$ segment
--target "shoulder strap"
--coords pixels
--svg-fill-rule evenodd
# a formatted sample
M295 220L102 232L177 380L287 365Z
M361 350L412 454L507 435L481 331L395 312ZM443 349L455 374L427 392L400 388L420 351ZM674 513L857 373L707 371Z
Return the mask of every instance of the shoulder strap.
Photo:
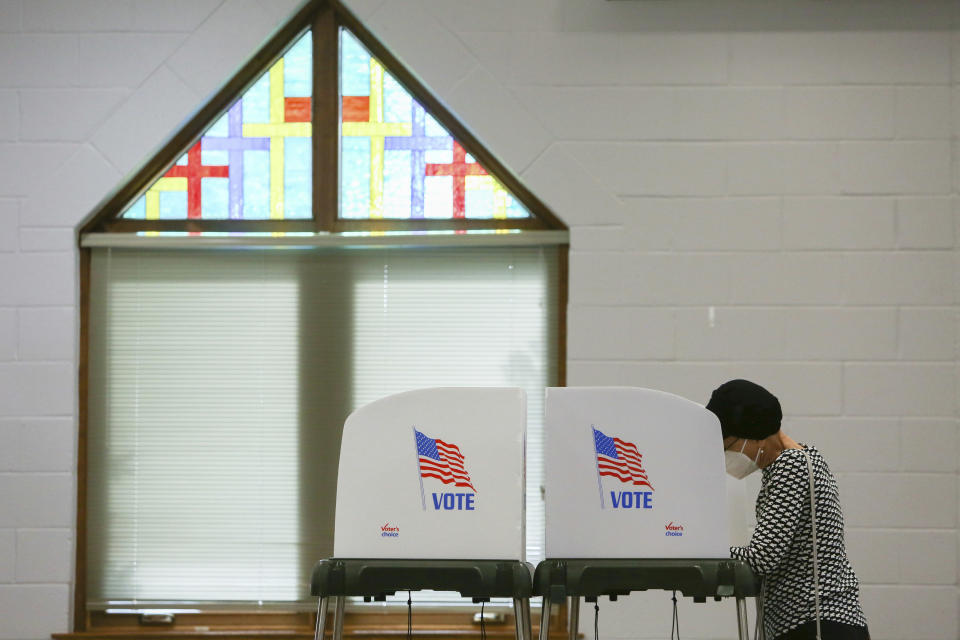
M818 573L817 539L816 528L816 505L814 475L811 461L806 449L799 449L805 458L808 472L809 482L812 537L812 547L813 569L815 611L816 619L816 636L817 640L821 640L820 615L820 607Z

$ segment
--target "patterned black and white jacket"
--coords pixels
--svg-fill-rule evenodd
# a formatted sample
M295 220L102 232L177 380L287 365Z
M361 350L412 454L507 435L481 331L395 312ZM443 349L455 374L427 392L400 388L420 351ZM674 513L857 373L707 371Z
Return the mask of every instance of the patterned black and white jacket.
M731 547L731 557L746 561L763 579L765 631L767 638L773 639L804 623L815 620L812 544L809 480L805 457L799 449L786 449L769 465L762 470L762 483L756 506L757 524L748 547ZM817 525L818 569L821 619L861 626L867 625L859 600L859 584L845 551L843 520L836 481L820 453L813 446L805 446L814 471Z

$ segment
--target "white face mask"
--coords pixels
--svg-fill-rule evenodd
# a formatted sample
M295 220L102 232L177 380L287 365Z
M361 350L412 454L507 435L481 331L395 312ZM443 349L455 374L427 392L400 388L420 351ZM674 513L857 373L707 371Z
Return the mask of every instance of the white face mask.
M743 451L746 445L745 439L740 451L725 451L725 467L728 474L737 479L742 479L760 468L757 463L761 451L758 448L757 459L750 459Z

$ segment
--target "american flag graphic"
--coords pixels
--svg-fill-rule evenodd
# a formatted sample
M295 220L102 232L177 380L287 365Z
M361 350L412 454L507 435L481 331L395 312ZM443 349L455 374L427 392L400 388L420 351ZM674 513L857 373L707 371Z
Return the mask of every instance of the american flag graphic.
M467 487L476 492L469 475L464 465L464 457L455 444L447 443L440 439L431 438L414 429L419 459L420 475L441 480L445 484L453 484L458 487Z
M642 465L642 457L635 444L613 437L608 436L593 427L594 442L597 459L597 468L599 476L609 476L617 478L624 483L630 483L640 486L646 486L654 490Z

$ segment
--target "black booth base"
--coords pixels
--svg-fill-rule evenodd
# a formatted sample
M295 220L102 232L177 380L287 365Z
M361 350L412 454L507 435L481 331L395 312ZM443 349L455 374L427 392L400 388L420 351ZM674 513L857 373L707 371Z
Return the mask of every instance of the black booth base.
M583 597L591 600L601 596L617 597L634 591L655 590L675 590L698 601L703 601L708 597L746 597L759 595L760 581L745 562L729 559L565 559L546 559L536 567L533 590L534 596L548 596L552 602L558 602L567 597Z
M495 597L526 598L531 597L533 568L531 564L518 561L500 560L429 560L329 558L318 561L311 572L311 595L321 597L362 596L380 600L399 591L413 591L427 589L458 592L462 597L483 600Z

